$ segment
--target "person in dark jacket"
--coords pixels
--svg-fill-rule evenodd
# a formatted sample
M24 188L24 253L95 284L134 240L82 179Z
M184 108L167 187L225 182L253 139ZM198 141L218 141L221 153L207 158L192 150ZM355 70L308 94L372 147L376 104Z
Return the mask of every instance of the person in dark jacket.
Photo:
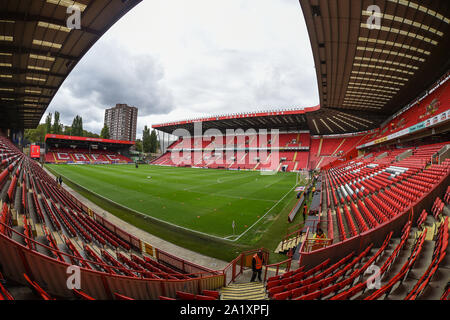
M258 275L258 279L261 283L262 280L261 277L263 262L263 257L262 250L259 250L258 253L255 254L252 259L252 270L253 272L252 277L250 282L254 282L256 278L257 274Z

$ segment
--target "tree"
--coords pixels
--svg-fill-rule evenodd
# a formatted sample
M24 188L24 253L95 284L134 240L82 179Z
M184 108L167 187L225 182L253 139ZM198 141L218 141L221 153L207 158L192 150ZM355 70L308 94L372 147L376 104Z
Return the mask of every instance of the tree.
M101 138L106 139L110 139L109 127L105 124L104 125L104 126L101 131L101 135L100 133Z
M81 117L77 115L73 120L72 126L71 129L71 135L76 136L84 136L83 133L83 126L82 117Z
M59 112L56 111L54 115L54 121L52 129L52 133L57 134L63 133L62 132L62 126L60 122L60 116Z
M45 125L45 130L46 134L48 134L52 133L52 113L49 113L46 118Z
M151 139L149 127L145 126L143 132L142 142L143 146L143 152L147 153L151 152Z
M26 129L24 132L24 136L25 140L28 140L28 142L35 143L44 143L45 139L46 131L46 124L39 124L36 129Z
M143 144L141 140L139 139L138 138L135 142L135 147L136 151L141 152L143 151Z
M72 135L71 132L71 127L69 126L64 126L63 134L66 135Z
M96 138L100 138L100 135L99 135L95 133L93 133L89 131L83 130L83 136L85 137Z
M152 153L156 153L157 151L158 144L157 137L155 129L153 129L151 133L150 140L151 141L150 148L150 152Z

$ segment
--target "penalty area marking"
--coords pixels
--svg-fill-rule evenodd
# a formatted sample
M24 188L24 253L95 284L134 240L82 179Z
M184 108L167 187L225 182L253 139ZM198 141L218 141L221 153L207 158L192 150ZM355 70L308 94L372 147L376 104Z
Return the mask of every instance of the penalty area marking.
M246 233L251 229L261 220L275 207L297 186L295 184L294 187L293 187L277 202L262 216L254 223L242 233L239 235L238 235L236 239L232 240L231 240L224 238L225 239L229 241L234 242L238 240ZM226 237L229 238L230 236Z

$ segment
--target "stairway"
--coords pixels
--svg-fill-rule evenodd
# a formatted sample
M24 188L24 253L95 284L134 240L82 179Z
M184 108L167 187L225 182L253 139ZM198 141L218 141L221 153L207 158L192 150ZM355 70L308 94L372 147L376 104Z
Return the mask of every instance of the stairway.
M324 157L321 157L315 168L315 170L319 169L320 167L320 165L324 159Z
M268 299L266 293L264 284L259 282L248 282L250 283L232 284L226 287L223 287L220 291L221 296L220 300L264 300Z
M321 137L318 150L317 155L318 156L320 156L322 145L323 141L323 137L322 139Z
M296 247L300 242L303 242L306 236L306 234L304 234L300 237L298 236L285 240L281 241L278 245L274 252L277 253L285 252L291 249Z
M333 155L335 155L339 150L342 146L346 140L346 138L344 138L339 145L334 151L332 154Z

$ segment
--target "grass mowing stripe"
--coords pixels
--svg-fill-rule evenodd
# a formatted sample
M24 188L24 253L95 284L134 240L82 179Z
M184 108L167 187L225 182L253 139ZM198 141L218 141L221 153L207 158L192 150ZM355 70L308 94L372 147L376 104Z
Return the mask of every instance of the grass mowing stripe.
M98 194L130 209L187 229L223 238L231 234L231 221L237 221L236 234L242 233L269 209L266 202L275 202L274 198L279 199L288 187L292 186L293 175L269 176L261 177L258 172L196 169L174 168L163 170L149 166L140 166L139 170L131 166L124 165L114 166L64 166L58 165L53 168L94 193ZM193 187L200 190L185 192L186 186ZM267 184L273 184L272 188L262 191ZM193 192L205 195L198 197L193 197ZM167 172L177 173L168 177ZM257 193L259 197L251 197ZM147 176L151 176L150 182Z
M296 186L294 184L294 187L285 194L274 206L261 217L252 225L245 231L235 239L231 241L236 241L238 240L246 233L251 229L260 221L275 207L293 190Z
M164 224L156 224L149 219L145 219L143 215L138 215L124 210L86 191L82 185L81 180L73 179L77 183L64 182L84 197L121 219L141 229L165 240L199 253L226 261L230 261L236 257L238 253L256 248L264 247L270 250L275 250L282 236L286 233L286 229L291 225L287 221L287 216L291 208L296 202L296 192L292 192L272 210L265 220L238 241L230 242L209 237L204 238L180 229L173 229ZM207 169L203 171L199 169L148 166L149 170L140 171L141 165L139 170L141 178L147 175L156 176L186 176L199 177L195 172L206 172L214 172L214 176L240 174L235 171ZM46 165L46 168L56 175L65 171L72 175L76 174L78 179L83 179L86 173L79 174L83 166L76 166L80 169L74 169L69 165ZM295 183L295 175L280 173L276 179L281 179L280 183L284 184L287 188L276 184L270 188L266 189L267 192L278 188L285 191ZM109 168L101 166L103 171L122 171L126 174L136 174L136 169L132 166L115 165ZM271 253L269 263L281 262L286 259L285 255ZM295 218L293 224L299 223L303 220L301 214ZM260 174L256 172L247 172L256 176ZM193 201L200 201L193 198L191 193L189 197ZM259 192L263 196L270 193ZM166 201L162 197L159 201ZM239 200L235 206L239 207ZM231 231L231 220L229 228Z

